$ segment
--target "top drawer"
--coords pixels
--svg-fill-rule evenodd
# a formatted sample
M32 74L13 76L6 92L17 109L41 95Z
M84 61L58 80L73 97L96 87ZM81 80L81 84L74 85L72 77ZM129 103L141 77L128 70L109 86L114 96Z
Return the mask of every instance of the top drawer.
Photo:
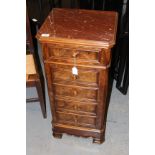
M95 50L85 49L86 50L78 49L72 49L64 47L65 48L61 47L54 47L50 45L48 45L47 48L48 53L46 58L47 60L47 57L51 59L58 59L69 61L73 63L75 57L78 64L78 62L88 62L99 63L99 51Z

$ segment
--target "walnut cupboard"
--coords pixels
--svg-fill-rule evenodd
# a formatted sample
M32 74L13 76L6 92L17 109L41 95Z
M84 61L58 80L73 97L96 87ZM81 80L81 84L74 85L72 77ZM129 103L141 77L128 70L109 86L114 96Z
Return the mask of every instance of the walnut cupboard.
M106 102L108 90L108 81L109 77L108 73L111 61L111 48L114 46L115 42L117 26L117 13L110 11L95 11L89 10L67 9L58 9L56 8L51 11L36 36L40 43L42 50L42 54L47 82L51 108L52 118L52 128L54 137L61 138L63 133L86 137L92 137L94 143L102 143L104 139L106 123Z

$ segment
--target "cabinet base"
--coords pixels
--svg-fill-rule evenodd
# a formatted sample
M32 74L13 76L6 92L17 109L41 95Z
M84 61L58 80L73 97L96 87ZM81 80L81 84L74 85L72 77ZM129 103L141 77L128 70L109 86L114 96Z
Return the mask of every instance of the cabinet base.
M65 133L71 135L73 135L83 137L92 137L93 139L93 143L102 144L105 140L104 134L103 130L94 129L81 127L70 126L68 125L56 124L55 126L54 124L53 131L53 135L56 139L57 138L61 139L64 132Z

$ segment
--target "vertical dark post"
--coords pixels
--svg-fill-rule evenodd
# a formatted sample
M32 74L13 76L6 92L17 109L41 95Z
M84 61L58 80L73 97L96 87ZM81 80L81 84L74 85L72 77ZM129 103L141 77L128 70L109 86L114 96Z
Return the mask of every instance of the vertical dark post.
M43 4L42 0L39 0L39 12L40 16L39 14L40 18L39 16L40 19L39 20L41 24L43 19L42 13L43 9L42 11L42 2Z
M49 0L50 10L54 8L55 7L55 3L54 0Z

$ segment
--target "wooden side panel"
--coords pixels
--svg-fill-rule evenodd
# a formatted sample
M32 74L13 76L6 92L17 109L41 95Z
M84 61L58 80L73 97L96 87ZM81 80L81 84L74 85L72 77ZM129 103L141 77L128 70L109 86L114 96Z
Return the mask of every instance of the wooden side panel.
M99 76L99 89L98 98L99 106L97 108L97 118L96 125L97 129L101 129L105 128L105 122L106 124L105 120L106 122L105 118L106 104L107 91L108 85L108 70L102 70L102 71Z

